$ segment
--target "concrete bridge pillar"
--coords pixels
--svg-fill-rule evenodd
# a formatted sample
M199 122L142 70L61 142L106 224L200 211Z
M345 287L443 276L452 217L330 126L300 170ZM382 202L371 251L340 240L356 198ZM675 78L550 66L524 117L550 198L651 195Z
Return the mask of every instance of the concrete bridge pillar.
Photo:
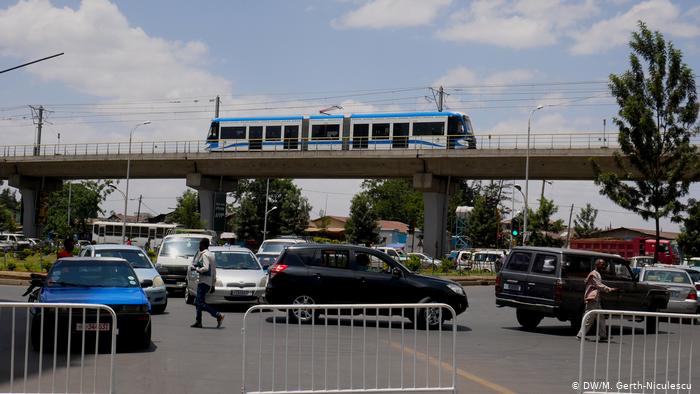
M43 223L38 223L38 216L44 216L45 213L39 215L41 208L41 202L46 198L47 194L60 189L62 184L61 180L53 178L35 177L29 177L18 175L11 175L8 180L8 184L12 187L19 189L21 195L22 207L22 226L24 235L31 238L39 237L43 229Z
M449 194L454 191L454 185L449 178L435 176L429 173L420 173L414 174L413 181L413 186L415 190L423 193L424 207L423 249L425 253L436 258L440 258L449 251L449 243L446 232L447 222L447 211L449 200Z
M237 184L237 180L225 177L214 177L204 176L199 173L192 173L186 175L186 185L198 191L200 210L200 216L205 229L219 231L223 231L223 228L217 228L216 223L225 220L225 206L222 211L221 202L225 205L225 193L235 191ZM219 204L216 203L218 198ZM219 208L217 211L217 204Z

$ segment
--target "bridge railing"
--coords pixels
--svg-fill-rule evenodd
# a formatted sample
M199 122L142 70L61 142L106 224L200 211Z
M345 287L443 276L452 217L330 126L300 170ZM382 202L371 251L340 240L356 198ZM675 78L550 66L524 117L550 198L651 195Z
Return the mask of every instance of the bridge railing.
M209 148L204 140L176 140L174 141L149 141L123 142L95 142L70 144L8 145L0 146L0 157L59 156L77 156L100 155L100 156L158 154L187 154L208 152ZM532 133L530 137L530 149L586 149L619 148L616 133L560 133L538 134ZM227 146L224 151L292 151L301 149L308 150L339 150L344 149L359 150L345 138L342 144L324 144L315 139L309 145L309 140L303 138L298 140L282 141L272 145L262 144L262 140L241 140L257 145L260 149L251 149L247 143L237 146ZM387 140L382 144L370 143L358 144L364 150L385 150L396 149L407 150L444 149L446 136L436 136L434 137L419 137L423 143L418 144L407 141L405 136ZM523 133L511 134L480 134L475 137L477 149L527 149L527 134ZM700 145L700 136L690 141L696 145ZM433 143L443 147L433 147Z

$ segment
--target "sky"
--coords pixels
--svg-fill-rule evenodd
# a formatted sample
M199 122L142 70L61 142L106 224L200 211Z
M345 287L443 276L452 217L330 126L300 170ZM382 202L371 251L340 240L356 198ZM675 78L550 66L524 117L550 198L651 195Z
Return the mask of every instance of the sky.
M152 122L135 130L134 141L203 140L214 112L214 97L221 96L221 116L317 114L320 109L340 105L343 113L435 110L432 89L443 85L447 93L446 109L468 113L478 134L526 133L529 112L540 104L548 106L532 115L532 134L611 131L617 108L607 89L608 75L624 72L629 66L629 38L639 19L660 32L684 53L684 61L694 70L700 69L700 4L695 1L650 0L644 1L610 0L555 1L551 0L303 0L213 1L199 2L171 0L0 1L0 70L64 51L60 57L0 75L0 144L34 144L36 130L29 105L44 106L48 114L41 141L48 144L128 140L129 133L139 122ZM654 228L652 224L619 207L600 195L593 182L554 181L546 186L544 195L560 207L557 217L567 220L571 204L575 213L589 202L599 209L597 226ZM322 210L332 215L348 215L351 197L360 190L361 180L296 180L313 207L312 218ZM130 183L130 198L143 197L142 211L156 214L169 211L186 188L184 180L135 180ZM107 212L123 210L123 200L114 194L102 205ZM541 190L541 181L530 183L530 204L535 204ZM677 231L679 225L663 220L662 230ZM691 195L700 196L700 186L691 187ZM130 201L130 213L136 210L136 201Z

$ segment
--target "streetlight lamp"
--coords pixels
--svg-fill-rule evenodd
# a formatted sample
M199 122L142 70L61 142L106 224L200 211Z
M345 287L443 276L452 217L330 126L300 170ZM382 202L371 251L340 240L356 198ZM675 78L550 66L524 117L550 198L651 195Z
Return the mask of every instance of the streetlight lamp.
M528 118L528 122L526 152L525 180L524 207L524 211L523 240L523 247L526 243L527 233L527 226L529 210L528 209L528 195L529 173L529 158L530 144L531 122L532 115L538 110L539 110L545 107L542 105L538 105L537 107L531 110Z
M124 200L124 214L122 232L122 243L126 243L126 227L128 207L129 184L130 172L130 164L131 146L133 135L135 131L138 127L143 125L147 125L151 123L151 121L145 121L135 125L131 130L129 140L129 144L127 160L126 185L126 190Z
M266 238L267 232L267 218L269 213L277 209L278 208L277 206L273 206L273 207L266 211L264 217L264 223L263 238L263 242Z

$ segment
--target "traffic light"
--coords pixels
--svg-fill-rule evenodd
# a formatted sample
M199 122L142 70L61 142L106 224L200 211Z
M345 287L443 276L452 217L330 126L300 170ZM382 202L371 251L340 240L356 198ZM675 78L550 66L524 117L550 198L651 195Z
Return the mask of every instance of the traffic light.
M516 217L514 217L511 222L511 235L514 237L516 237L520 235L520 230L519 232L520 226L520 222L518 218Z

